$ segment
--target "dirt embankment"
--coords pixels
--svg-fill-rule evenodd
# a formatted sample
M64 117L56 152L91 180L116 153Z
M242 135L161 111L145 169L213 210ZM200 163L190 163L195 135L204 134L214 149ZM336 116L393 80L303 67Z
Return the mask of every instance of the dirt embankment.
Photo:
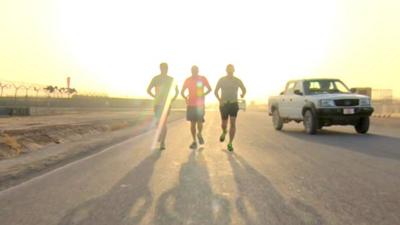
M154 124L152 112L149 111L145 112L109 112L65 115L32 117L22 117L0 118L0 190L6 189L37 175L101 150L107 147L154 128ZM173 111L169 117L169 121L173 121L184 117L184 111Z
M5 130L0 135L0 159L10 158L36 151L41 149L50 144L58 144L76 141L83 138L88 135L101 134L99 133L109 132L129 127L135 125L135 119L130 120L125 120L118 121L111 120L96 124L70 124L50 126L12 130Z
M110 112L67 115L32 117L8 118L0 118L0 160L12 158L34 152L42 149L50 145L55 145L78 141L90 136L119 130L138 125L150 125L152 118L152 113L148 111L146 112Z

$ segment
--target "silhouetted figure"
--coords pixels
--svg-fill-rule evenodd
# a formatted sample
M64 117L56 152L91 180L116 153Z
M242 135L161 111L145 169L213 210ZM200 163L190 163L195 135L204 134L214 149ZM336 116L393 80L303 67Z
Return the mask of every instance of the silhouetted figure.
M227 75L221 78L218 82L215 89L215 95L219 101L220 105L220 110L222 122L222 133L220 137L220 141L224 142L227 131L228 118L230 120L229 137L229 142L227 146L229 151L233 151L233 145L232 145L236 130L236 118L239 110L238 97L238 93L239 87L241 90L241 98L244 98L246 94L246 89L242 81L238 78L234 76L235 69L233 65L229 64L226 68ZM219 91L221 90L221 96Z
M212 187L206 159L205 158L200 151L192 151L187 162L182 165L179 172L179 178L175 186L162 194L158 199L155 210L155 218L154 225L227 225L231 224L231 207L228 200L224 196L214 192Z
M160 150L165 150L165 140L167 132L167 128L166 124L172 102L175 100L179 93L179 91L174 79L174 78L168 75L168 63L160 63L160 69L161 73L153 78L150 83L147 89L147 93L154 98L154 112L155 118L157 122L159 131L159 135L158 140L160 144ZM175 93L173 94L171 89L175 89ZM153 94L153 89L155 90Z
M127 225L140 224L151 206L153 202L153 195L151 183L151 180L153 176L155 165L161 156L161 152L155 152L148 156L111 187L107 192L97 197L91 199L76 206L69 210L59 223L59 225ZM133 208L138 209L132 212Z
M199 71L198 67L194 65L191 69L192 74L193 75L186 79L182 88L181 93L182 97L186 100L187 106L187 120L191 122L191 128L190 128L193 140L192 144L190 146L191 149L197 149L197 144L196 133L200 145L204 144L204 139L202 135L202 130L204 121L205 109L205 96L211 92L212 90L206 77L199 75ZM188 90L188 96L184 95L186 90ZM197 130L195 129L197 124ZM204 90L206 87L207 91Z

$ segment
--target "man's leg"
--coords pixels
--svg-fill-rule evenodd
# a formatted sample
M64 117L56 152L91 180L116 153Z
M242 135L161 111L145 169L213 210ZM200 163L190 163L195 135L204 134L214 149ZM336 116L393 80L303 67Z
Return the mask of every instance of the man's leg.
M198 121L197 124L198 133L197 135L199 142L200 145L203 145L205 143L204 140L203 135L202 137L203 122L204 121Z
M164 123L161 130L160 135L159 141L160 139L160 145L161 147L165 146L165 141L167 133L167 128L166 123Z
M192 149L197 149L196 131L196 121L191 121L191 132L193 140L192 144L189 147Z
M221 126L223 133L227 133L227 129L228 119L223 119L222 122Z
M233 104L231 105L230 106L229 113L230 117L230 121L229 138L229 142L227 146L228 150L232 152L234 149L232 144L235 136L236 130L236 120L239 108L237 104Z
M164 107L160 107L158 113L159 119L159 123L163 123L161 125L161 130L159 135L160 149L160 150L164 150L165 148L165 142L167 134L167 122L169 114L169 109L165 109L168 111L164 112Z
M203 122L202 121L198 121L197 124L198 135L201 136L202 136Z
M195 108L193 107L188 106L187 109L187 120L190 121L190 129L192 137L192 141L193 140L190 146L188 147L191 149L197 149L196 131L196 122L194 118L195 114Z
M227 134L227 129L228 119L223 118L222 121L221 125L222 133L220 137L220 142L224 142L226 134Z
M221 121L221 125L222 133L220 137L220 142L224 142L226 134L227 134L227 127L229 115L228 116L227 106L225 105L221 105L220 107Z
M196 122L195 121L191 121L191 135L192 133L193 142L196 142Z
M232 144L233 140L235 136L236 130L236 117L230 117L230 122L229 137L229 144Z

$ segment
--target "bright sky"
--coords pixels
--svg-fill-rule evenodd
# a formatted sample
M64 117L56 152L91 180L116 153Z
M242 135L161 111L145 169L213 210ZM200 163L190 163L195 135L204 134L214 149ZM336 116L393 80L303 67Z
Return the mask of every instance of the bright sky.
M160 62L169 62L171 76L176 77L180 85L189 74L191 65L198 65L202 74L207 76L214 87L219 76L225 75L225 66L229 63L235 64L238 77L243 80L249 91L249 98L264 99L270 94L277 94L288 79L306 77L337 77L342 79L350 86L371 86L375 88L391 88L396 90L395 95L400 98L400 12L400 0L282 0L278 1L258 0L149 0L143 1L117 0L0 0L0 79L63 85L67 76L72 76L72 85L80 90L90 90L105 91L114 96L146 96L145 89L152 76L158 74Z

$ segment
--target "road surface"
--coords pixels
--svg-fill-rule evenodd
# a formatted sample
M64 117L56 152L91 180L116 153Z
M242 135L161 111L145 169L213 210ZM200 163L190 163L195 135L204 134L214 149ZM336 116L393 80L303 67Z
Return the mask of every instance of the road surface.
M304 133L301 125L287 125L282 132L273 131L269 117L259 112L239 112L238 129L235 153L226 152L225 145L218 143L219 129L219 115L215 112L208 112L204 132L206 144L196 151L189 150L190 138L187 121L181 120L170 124L166 151L160 153L149 149L155 132L146 133L109 148L104 151L40 176L0 193L0 225L64 225L71 224L94 225L143 224L166 225L192 224L197 225L213 224L217 225L240 224L253 225L284 224L393 225L400 224L400 122L396 120L374 120L370 135L357 135L351 127L326 128L319 135L309 136Z

